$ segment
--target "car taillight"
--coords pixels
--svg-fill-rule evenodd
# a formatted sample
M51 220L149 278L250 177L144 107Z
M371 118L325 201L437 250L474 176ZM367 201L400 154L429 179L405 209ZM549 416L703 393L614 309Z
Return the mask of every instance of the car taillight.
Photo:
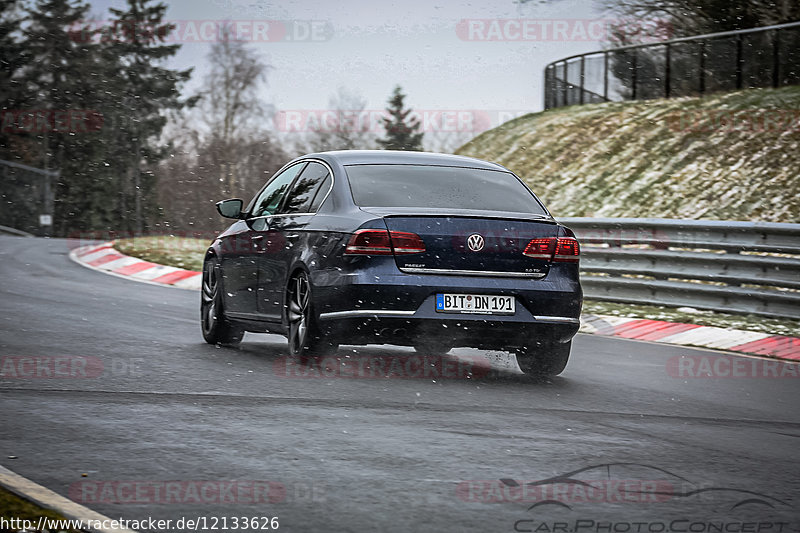
M578 241L572 237L564 237L558 239L555 254L553 260L557 262L578 262L580 253Z
M556 238L542 238L540 239L534 239L530 241L523 252L523 255L536 259L551 260L556 246Z
M395 254L409 254L422 253L426 251L424 243L420 237L416 234L407 232L390 231L391 242L394 249Z
M425 246L421 238L416 234L412 233L371 229L357 230L348 241L345 252L346 255L390 255L394 252L396 254L408 254L421 253L425 251Z
M579 245L576 239L571 237L564 237L560 238L544 238L534 239L530 241L523 252L523 255L536 259L549 260L556 262L577 262L579 259Z

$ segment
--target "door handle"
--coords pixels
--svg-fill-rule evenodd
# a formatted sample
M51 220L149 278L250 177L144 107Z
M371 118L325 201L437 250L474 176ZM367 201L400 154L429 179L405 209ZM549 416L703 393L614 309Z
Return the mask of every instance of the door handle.
M300 237L300 235L298 234L291 234L286 236L287 239L295 239Z
M253 240L260 240L264 238L264 235L254 235L250 238Z

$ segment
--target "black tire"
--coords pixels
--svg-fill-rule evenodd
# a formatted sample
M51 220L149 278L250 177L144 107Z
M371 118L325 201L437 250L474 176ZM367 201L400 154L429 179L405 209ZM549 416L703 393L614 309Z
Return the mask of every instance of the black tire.
M293 275L288 284L286 298L286 315L288 326L288 336L289 351L292 356L303 356L326 355L334 352L339 348L339 344L321 332L314 310L311 284L306 271L298 271Z
M525 374L533 376L555 376L564 371L569 359L571 347L571 341L564 343L553 342L545 343L532 347L526 347L516 351L517 361L520 368Z
M440 356L444 356L452 350L454 346L450 343L434 339L430 339L420 338L413 345L415 352L421 355Z
M204 340L210 344L229 346L237 346L241 341L244 334L244 330L232 324L225 318L222 303L222 294L217 265L214 258L209 258L204 263L203 267L201 293L201 327Z

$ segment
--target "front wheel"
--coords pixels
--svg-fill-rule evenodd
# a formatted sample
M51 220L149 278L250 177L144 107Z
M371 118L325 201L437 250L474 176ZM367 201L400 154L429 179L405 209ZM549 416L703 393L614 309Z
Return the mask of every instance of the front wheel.
M299 271L291 278L287 289L286 302L286 311L288 326L288 341L290 354L294 356L302 356L323 355L334 352L338 349L338 344L322 333L313 311L313 300L308 275L303 271Z
M569 359L571 347L571 340L565 343L553 342L544 342L537 346L533 347L527 347L517 350L516 356L519 367L525 374L533 376L555 376L560 374L565 368Z
M225 317L223 311L221 289L216 262L212 257L204 262L202 277L201 294L201 324L203 337L207 343L234 346L240 343L244 334L243 330L230 323Z

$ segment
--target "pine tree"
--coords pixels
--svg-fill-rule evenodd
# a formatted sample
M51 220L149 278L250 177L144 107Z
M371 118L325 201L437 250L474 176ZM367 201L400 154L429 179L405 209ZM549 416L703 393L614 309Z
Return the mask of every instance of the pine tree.
M97 78L96 45L83 39L80 28L91 6L79 0L38 0L33 7L26 7L30 23L25 27L23 44L27 62L17 78L27 93L34 96L26 102L26 107L37 110L47 110L48 114L63 113L69 114L92 108L98 87L94 82ZM38 153L27 163L40 168L60 171L61 177L55 185L55 225L57 232L64 234L69 230L90 229L96 206L102 203L103 192L96 189L91 174L101 157L97 140L84 134L73 134L47 127L37 129L28 136Z
M127 0L127 10L109 8L115 19L110 30L104 37L111 42L107 52L117 58L122 67L117 77L118 103L112 114L117 123L115 129L121 135L120 146L126 146L129 156L123 165L129 178L121 191L122 210L126 212L130 209L128 198L133 200L133 228L138 234L144 230L147 213L155 211L155 179L151 167L165 156L164 150L158 148L155 144L167 121L166 112L179 109L194 102L180 99L180 86L189 79L192 69L177 71L165 68L162 63L176 53L181 45L163 45L175 26L162 22L168 6L153 0Z
M405 96L402 92L401 87L397 85L388 101L387 113L391 116L382 118L383 125L386 131L384 138L377 141L384 149L391 150L422 151L422 140L424 133L420 131L421 125L418 119L409 117L412 109L405 109L404 102Z
M20 40L20 31L22 19L19 9L20 4L19 0L0 0L0 104L3 108L13 109L20 98L24 97L24 91L15 77L16 72L27 62L27 56Z

